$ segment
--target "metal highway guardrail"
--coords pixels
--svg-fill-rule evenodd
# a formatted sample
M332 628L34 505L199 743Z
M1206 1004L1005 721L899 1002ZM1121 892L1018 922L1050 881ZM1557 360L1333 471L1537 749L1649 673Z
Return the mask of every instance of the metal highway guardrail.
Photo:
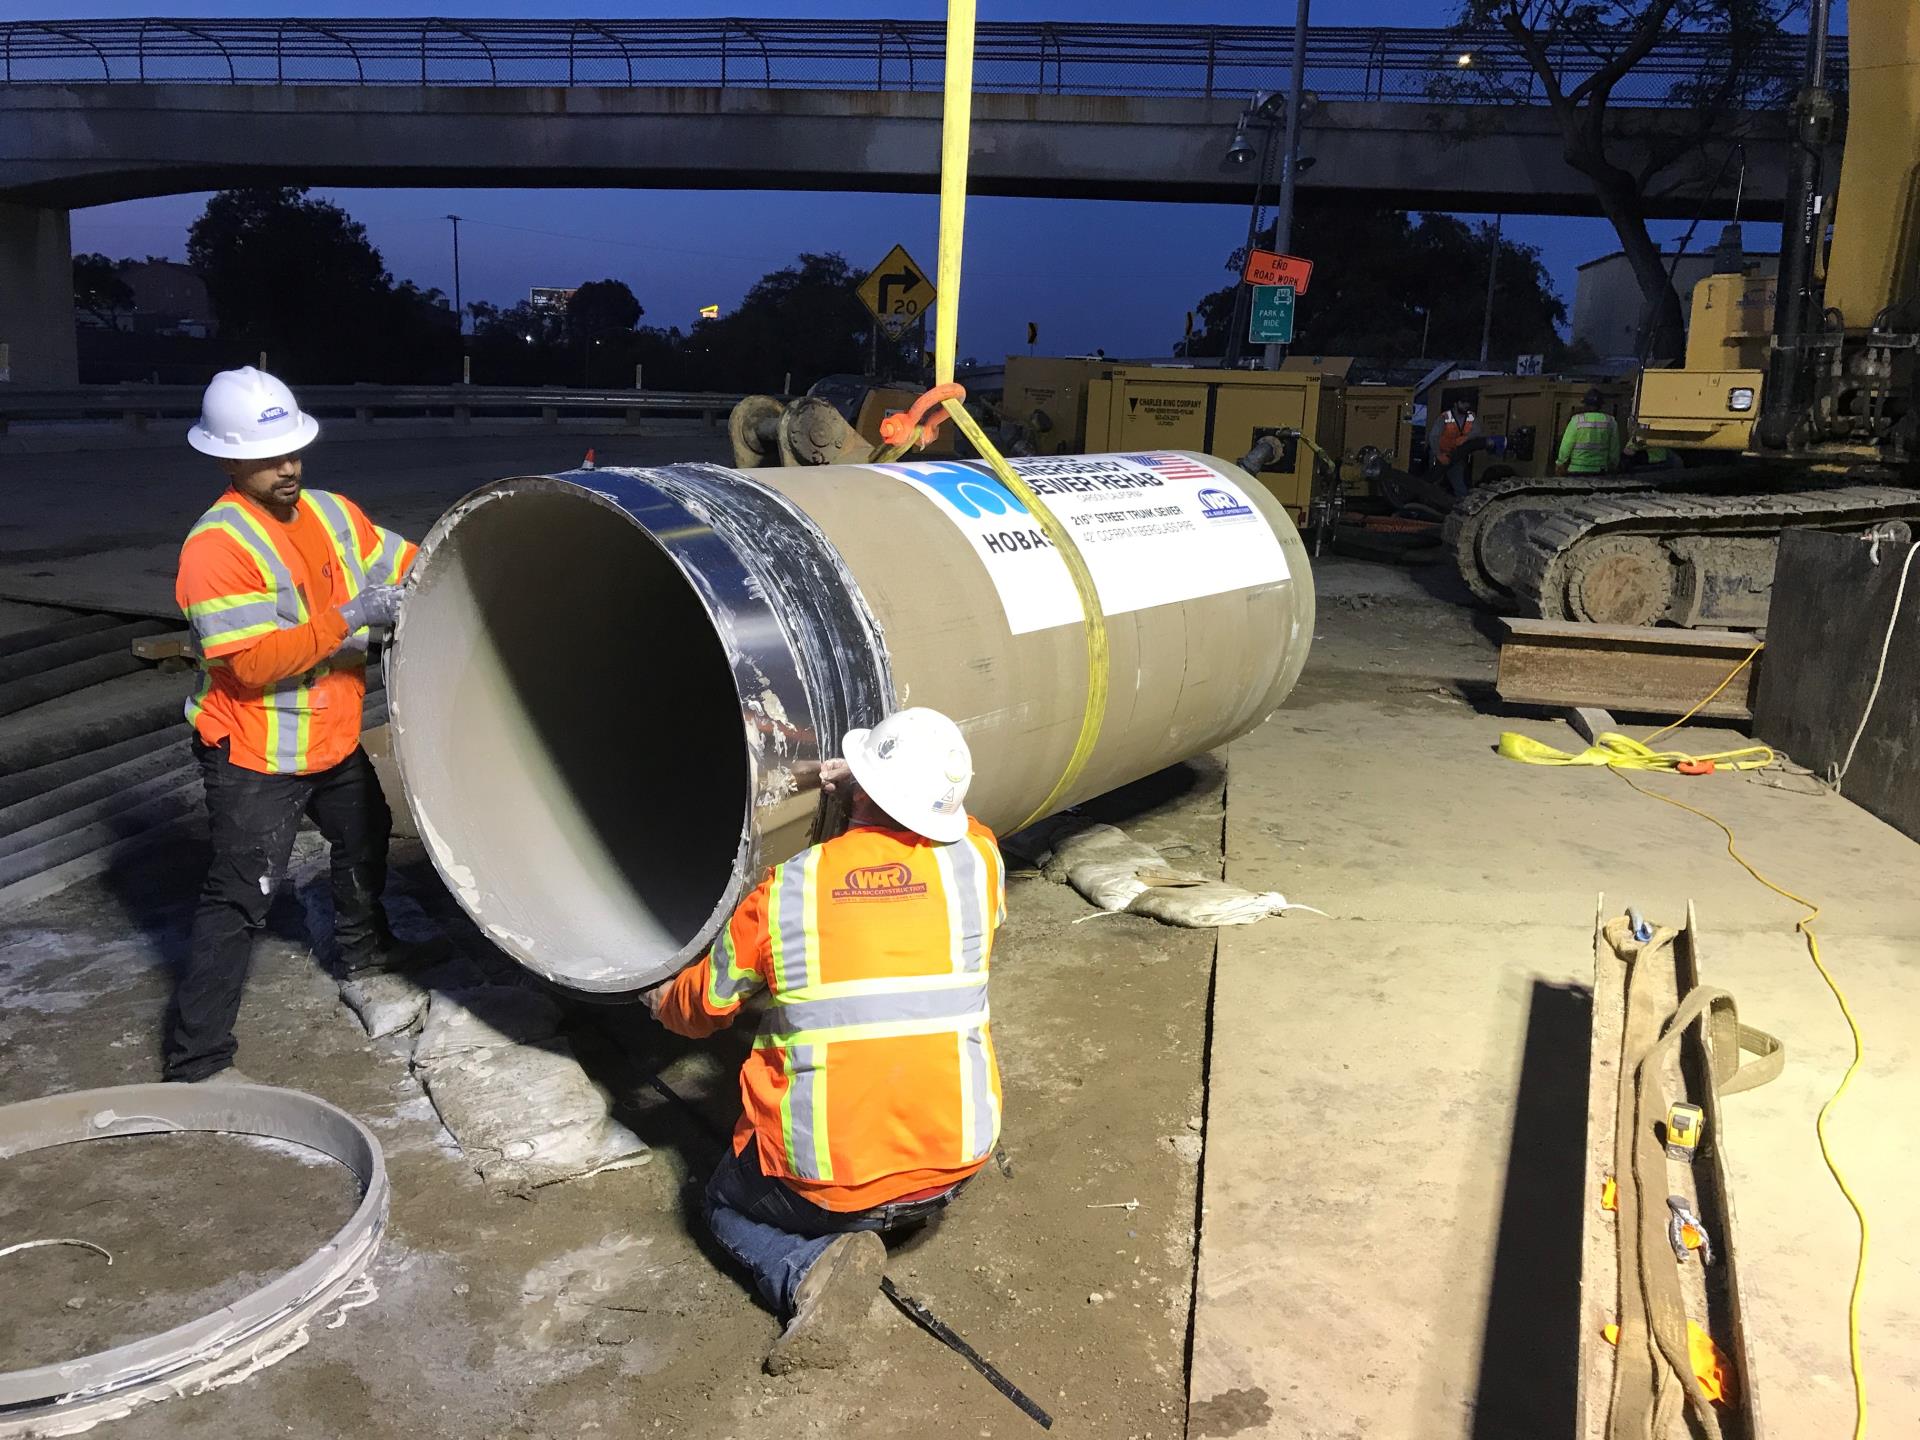
M0 74L9 83L192 83L296 85L574 86L816 89L938 92L943 81L944 33L939 22L824 20L628 20L388 18L198 20L158 19L27 21L0 24ZM1284 88L1293 31L1285 27L1000 23L978 27L975 89L1005 93L1245 99L1252 92ZM1309 30L1306 87L1323 100L1545 104L1528 64L1505 32L1329 26ZM1677 89L1726 61L1731 43L1726 36L1687 33L1660 42L1615 88L1612 105L1675 105ZM1790 92L1801 69L1803 40L1786 35L1751 58L1758 71ZM1601 60L1571 41L1554 50L1555 68L1570 89ZM1475 85L1447 84L1469 54Z
M298 393L302 408L323 417L349 415L366 422L378 415L450 416L457 421L470 420L474 414L525 414L555 424L562 413L619 414L628 424L646 417L697 417L709 427L718 423L743 396L708 392L666 392L606 389L456 385L444 386L351 384L347 385L301 385ZM49 389L0 386L0 434L11 421L116 418L137 429L153 418L192 418L199 415L203 386L125 384Z

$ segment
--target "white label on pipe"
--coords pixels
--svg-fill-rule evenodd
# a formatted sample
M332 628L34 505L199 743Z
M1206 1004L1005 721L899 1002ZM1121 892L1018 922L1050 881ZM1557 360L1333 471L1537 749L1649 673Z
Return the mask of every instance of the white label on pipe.
M1285 555L1275 534L1241 487L1192 457L1171 451L1117 455L1014 457L1008 461L1074 537L1108 616L1290 579ZM1013 634L1082 622L1082 610L1070 573L1025 506L997 480L983 460L940 460L866 466L909 485L933 501L969 539L996 586Z

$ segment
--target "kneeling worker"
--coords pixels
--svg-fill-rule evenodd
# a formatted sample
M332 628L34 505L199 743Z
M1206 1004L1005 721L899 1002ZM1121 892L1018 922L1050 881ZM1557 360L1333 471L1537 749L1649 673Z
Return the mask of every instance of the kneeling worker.
M391 819L371 763L359 745L370 626L393 624L415 545L373 523L345 496L303 488L301 452L319 432L284 383L248 366L216 375L204 395L201 421L187 432L191 447L216 459L230 486L192 528L181 551L176 596L197 641L203 680L186 705L210 820L211 860L194 916L188 956L178 976L164 1042L166 1077L176 1081L245 1080L233 1066L235 1021L250 961L251 940L263 926L303 813L312 817L330 846L335 944L345 969L410 963L426 950L394 941L381 906Z
M790 1323L766 1362L772 1372L843 1363L879 1284L887 1253L878 1233L923 1221L946 1206L995 1149L1000 1119L1000 1083L989 1031L988 970L994 936L1004 917L1004 867L993 833L964 811L973 762L958 726L937 711L912 707L844 737L844 760L822 765L823 788L852 783L851 828L783 863L743 901L708 955L647 996L655 1017L675 1032L698 1039L730 1023L748 996L767 991L753 1049L741 1072L743 1111L731 1145L706 1187L706 1214L715 1237L753 1276L765 1300Z

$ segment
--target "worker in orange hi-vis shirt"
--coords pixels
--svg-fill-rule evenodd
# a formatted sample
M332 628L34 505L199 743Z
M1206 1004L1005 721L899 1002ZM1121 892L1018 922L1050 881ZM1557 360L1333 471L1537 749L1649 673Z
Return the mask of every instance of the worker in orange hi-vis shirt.
M249 367L216 375L204 395L201 420L187 432L191 446L217 460L230 486L193 527L182 549L175 596L192 628L203 678L185 707L205 788L212 854L195 913L189 954L178 975L163 1046L167 1079L246 1081L233 1066L234 1031L254 935L263 927L303 813L312 818L330 845L335 947L344 969L399 968L444 952L444 941L407 945L391 936L382 905L391 817L360 739L370 627L394 623L415 545L375 525L345 496L303 488L301 452L319 431L277 378Z
M776 867L740 905L708 954L646 997L653 1014L669 1029L697 1039L731 1023L746 999L762 995L753 1047L740 1075L744 1113L706 1191L706 1215L715 1237L750 1272L767 1303L790 1322L766 1361L771 1372L848 1360L886 1261L880 1233L922 1223L945 1207L993 1153L1000 1127L1001 1089L989 1027L988 970L995 934L1004 917L1004 866L994 835L963 808L973 761L955 722L934 710L912 707L845 736L842 759L822 765L822 788L852 787L851 828Z

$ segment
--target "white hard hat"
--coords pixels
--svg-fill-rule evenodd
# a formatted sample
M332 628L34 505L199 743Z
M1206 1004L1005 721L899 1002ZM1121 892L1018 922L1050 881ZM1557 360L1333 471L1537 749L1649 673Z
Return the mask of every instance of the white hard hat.
M301 411L290 389L277 377L250 366L216 373L203 395L201 419L187 431L188 444L200 452L221 458L258 459L275 457L303 449L318 436L318 422Z
M944 843L960 840L967 832L968 822L964 801L973 775L969 748L958 726L944 714L925 707L912 707L886 717L872 728L850 730L843 739L843 755L855 779L878 806L902 825L931 840Z

